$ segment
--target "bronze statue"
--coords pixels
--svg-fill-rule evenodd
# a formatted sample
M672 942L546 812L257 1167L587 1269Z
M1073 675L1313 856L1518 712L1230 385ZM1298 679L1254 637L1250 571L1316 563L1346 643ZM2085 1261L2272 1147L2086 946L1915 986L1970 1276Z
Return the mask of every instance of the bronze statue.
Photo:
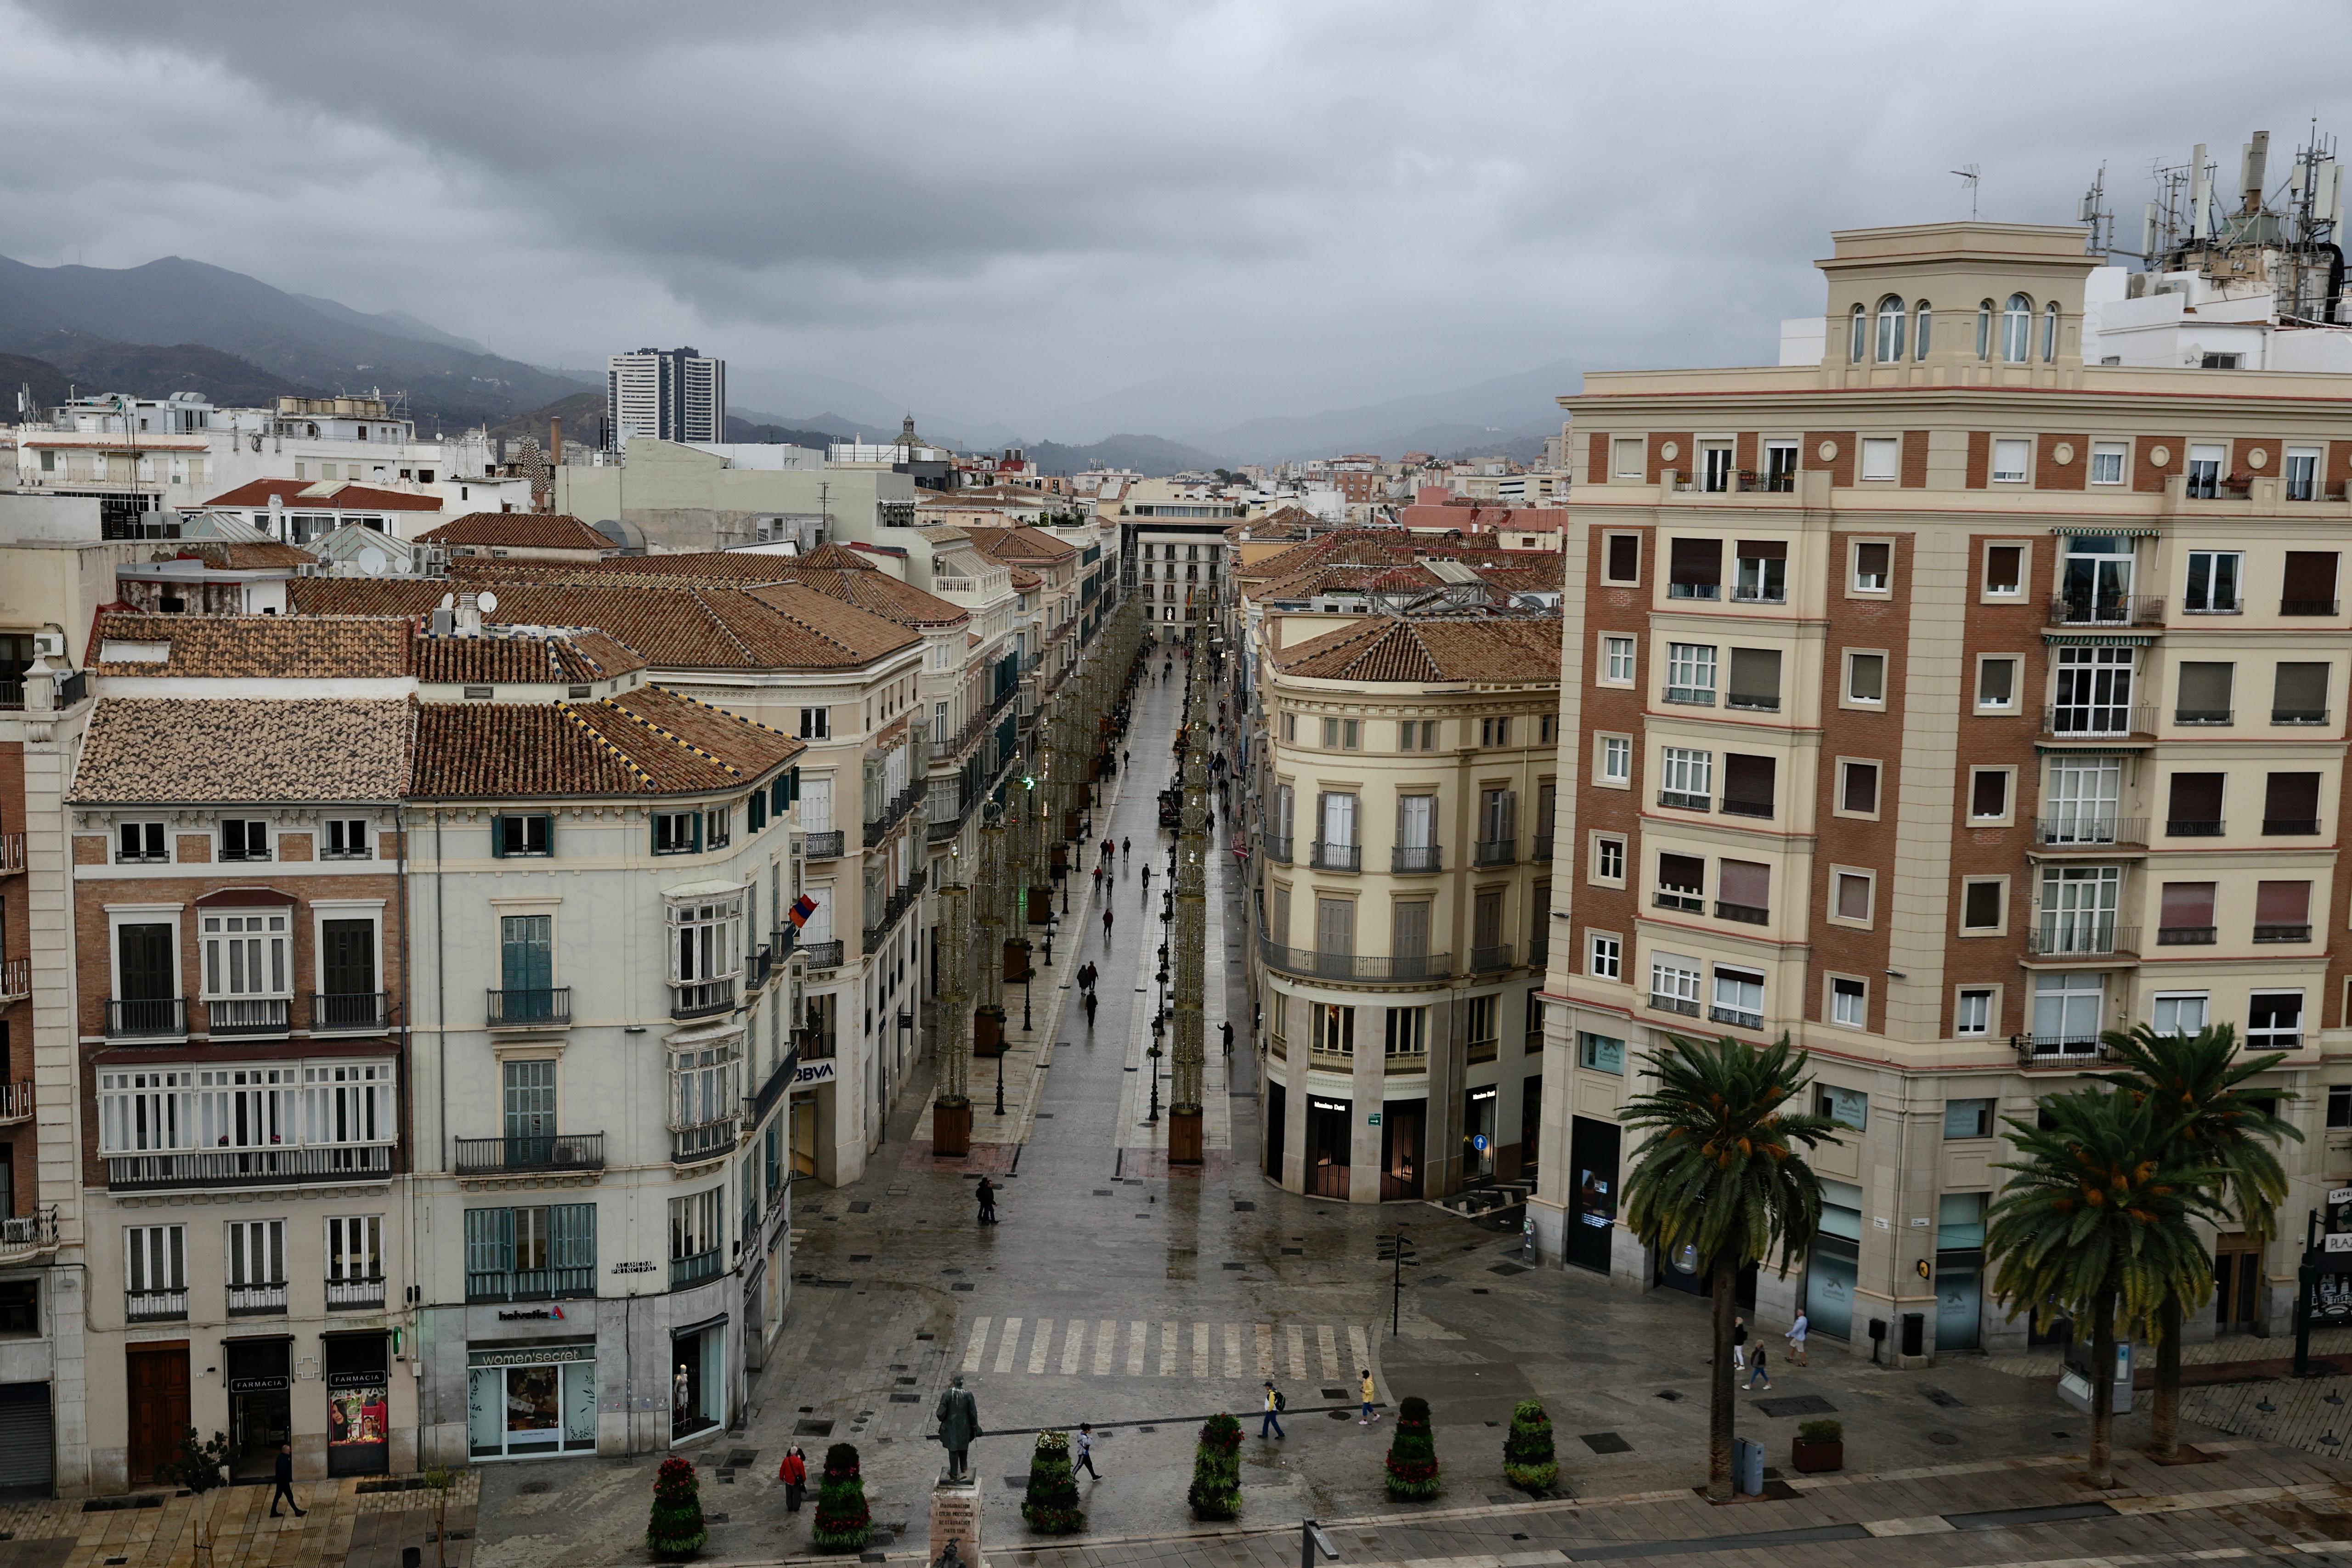
M967 1478L967 1457L969 1447L982 1434L974 1394L964 1389L962 1376L957 1375L949 1389L942 1391L934 1412L940 1427L935 1436L948 1450L948 1480L960 1482Z

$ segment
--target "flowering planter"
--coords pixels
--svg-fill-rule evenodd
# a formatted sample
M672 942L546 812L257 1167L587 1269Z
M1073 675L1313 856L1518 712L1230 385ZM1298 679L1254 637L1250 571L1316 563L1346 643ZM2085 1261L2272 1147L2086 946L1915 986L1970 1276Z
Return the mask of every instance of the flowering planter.
M1840 1470L1843 1466L1843 1440L1811 1441L1799 1438L1792 1441L1791 1464L1793 1468L1801 1473L1820 1473Z

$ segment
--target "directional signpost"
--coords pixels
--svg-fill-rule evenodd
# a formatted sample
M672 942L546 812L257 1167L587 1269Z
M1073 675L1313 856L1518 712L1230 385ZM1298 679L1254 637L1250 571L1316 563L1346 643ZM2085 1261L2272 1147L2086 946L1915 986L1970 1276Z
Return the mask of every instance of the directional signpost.
M1406 1267L1418 1267L1414 1247L1401 1226L1394 1236L1377 1237L1378 1254L1381 1260L1391 1261L1393 1266L1391 1336L1396 1337L1401 1329L1402 1269Z

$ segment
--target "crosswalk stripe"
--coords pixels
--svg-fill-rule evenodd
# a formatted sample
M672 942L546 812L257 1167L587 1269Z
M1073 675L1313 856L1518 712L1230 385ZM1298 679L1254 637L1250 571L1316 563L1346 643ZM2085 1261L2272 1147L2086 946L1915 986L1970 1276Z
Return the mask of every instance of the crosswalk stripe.
M1110 1375L1117 1340L1118 1323L1111 1320L1102 1320L1097 1322L1093 1367L1095 1375L1105 1376Z
M1193 1324L1192 1353L1192 1374L1195 1379L1205 1380L1210 1376L1209 1326L1205 1321Z
M1121 1356L1119 1319L974 1318L957 1367L965 1373L1012 1373L1110 1376L1123 1369L1129 1376L1141 1376L1153 1367L1151 1321L1139 1320L1126 1322L1127 1342ZM1352 1393L1356 1369L1370 1363L1370 1339L1364 1325L1347 1325L1345 1343L1356 1359L1343 1363L1339 1326L1328 1323L1191 1322L1189 1372L1195 1380L1285 1378L1305 1384L1319 1363L1324 1383L1345 1382ZM1157 1374L1170 1378L1187 1369L1185 1322L1171 1320L1159 1322ZM1310 1327L1315 1353L1308 1352Z
M1130 1321L1128 1358L1126 1370L1129 1376L1139 1376L1143 1374L1145 1348L1147 1334L1147 1323L1142 1321Z
M1010 1373L1013 1370L1024 1321L1017 1317L1008 1317L1004 1321L1002 1337L993 1369L996 1373Z
M1034 1376L1045 1372L1054 1331L1055 1319L1039 1319L1032 1344L1027 1371Z
M1162 1323L1159 1373L1162 1376L1171 1376L1175 1374L1180 1325L1172 1320Z
M1323 1375L1326 1380L1338 1379L1343 1375L1338 1363L1335 1334L1332 1326L1319 1323L1317 1327L1318 1348L1323 1370Z
M992 1321L990 1317L982 1317L975 1320L967 1350L961 1364L961 1371L968 1373L976 1373L981 1371L985 1344Z
M1224 1353L1223 1358L1224 1374L1228 1379L1244 1376L1241 1346L1241 1329L1239 1324L1227 1323L1223 1327Z
M1086 1320L1072 1320L1069 1323L1060 1367L1061 1373L1066 1375L1072 1375L1079 1372L1084 1355L1087 1323Z
M1359 1370L1369 1368L1370 1357L1367 1337L1364 1329L1359 1325L1349 1325L1349 1343L1356 1359L1354 1364Z
M1307 1375L1305 1350L1304 1330L1302 1325L1293 1323L1286 1326L1286 1331L1289 1374L1293 1380L1303 1382Z
M1262 1322L1255 1325L1255 1346L1258 1373L1263 1378L1269 1378L1274 1374L1273 1325Z

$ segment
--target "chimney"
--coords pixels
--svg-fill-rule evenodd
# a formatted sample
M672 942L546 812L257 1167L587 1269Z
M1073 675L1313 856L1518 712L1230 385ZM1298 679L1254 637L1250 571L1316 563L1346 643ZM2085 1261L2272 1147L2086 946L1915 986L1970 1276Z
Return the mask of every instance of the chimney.
M483 629L482 610L477 594L468 593L458 595L454 620L454 635L463 637L480 637Z
M551 417L550 461L551 465L560 466L562 461L562 429L560 416Z
M286 528L283 492L274 491L269 495L268 507L268 531L273 539L284 542L286 538Z

